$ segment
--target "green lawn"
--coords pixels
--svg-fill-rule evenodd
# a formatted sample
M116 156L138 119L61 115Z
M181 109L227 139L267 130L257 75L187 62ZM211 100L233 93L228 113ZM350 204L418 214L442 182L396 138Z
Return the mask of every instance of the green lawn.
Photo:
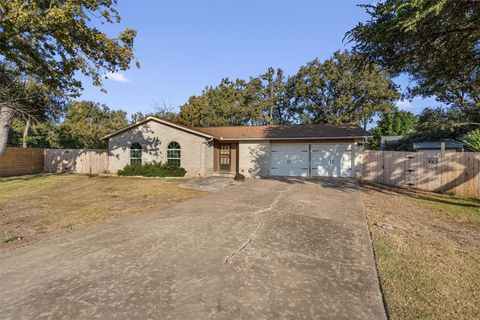
M448 219L461 222L469 222L480 226L480 200L476 199L456 197L446 195L434 194L418 194L418 204L422 206L436 210L440 212L448 218Z
M63 183L68 183L77 179L75 175L36 175L32 176L28 176L9 178L0 178L0 206L13 199L24 198L33 193L43 192L59 185Z

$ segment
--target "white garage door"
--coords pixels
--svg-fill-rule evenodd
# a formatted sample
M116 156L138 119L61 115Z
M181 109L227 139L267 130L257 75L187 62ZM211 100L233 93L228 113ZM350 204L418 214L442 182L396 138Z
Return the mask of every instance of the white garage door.
M309 144L272 144L271 149L271 176L298 176L307 177L309 173L309 167L308 163L309 159Z
M305 177L309 176L352 177L353 172L352 167L352 144L271 144L271 176L296 176Z
M311 176L348 177L352 177L352 144L311 144Z

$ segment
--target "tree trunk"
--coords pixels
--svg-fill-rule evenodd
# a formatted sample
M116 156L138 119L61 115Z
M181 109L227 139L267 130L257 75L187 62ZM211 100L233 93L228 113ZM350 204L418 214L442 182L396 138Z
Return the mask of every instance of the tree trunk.
M273 121L273 111L274 107L272 104L270 107L270 112L268 122L267 124L270 125L272 125Z
M6 107L1 107L0 110L0 156L2 155L6 147L10 125L13 118L14 112L14 110L10 108Z
M23 148L27 148L27 142L28 134L30 126L30 118L27 118L27 120L25 128L23 133L22 146Z

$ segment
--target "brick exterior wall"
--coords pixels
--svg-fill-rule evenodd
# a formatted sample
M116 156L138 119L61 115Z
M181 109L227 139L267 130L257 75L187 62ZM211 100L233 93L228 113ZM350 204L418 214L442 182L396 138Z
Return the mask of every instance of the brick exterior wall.
M247 177L255 178L266 177L270 175L270 141L239 141L239 172Z
M150 121L141 125L120 133L114 136L109 139L109 172L115 173L130 163L130 146L136 142L142 145L142 163L155 161L165 163L167 160L167 147L170 142L175 141L179 143L181 147L181 166L187 170L187 176L210 175L213 171L213 145L207 143L206 138L166 125L154 121Z
M354 151L354 165L353 170L354 168L354 175L353 177L358 179L362 177L363 175L363 158L364 144L363 146L364 140L362 139L358 139L357 141L356 139L354 146L355 146ZM362 145L357 145L357 143L362 143Z

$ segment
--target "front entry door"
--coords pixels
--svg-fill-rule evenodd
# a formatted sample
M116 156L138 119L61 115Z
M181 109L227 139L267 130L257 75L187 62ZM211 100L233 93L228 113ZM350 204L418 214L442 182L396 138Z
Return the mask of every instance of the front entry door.
M221 144L220 147L220 171L226 172L230 172L231 170L231 148L230 144Z

